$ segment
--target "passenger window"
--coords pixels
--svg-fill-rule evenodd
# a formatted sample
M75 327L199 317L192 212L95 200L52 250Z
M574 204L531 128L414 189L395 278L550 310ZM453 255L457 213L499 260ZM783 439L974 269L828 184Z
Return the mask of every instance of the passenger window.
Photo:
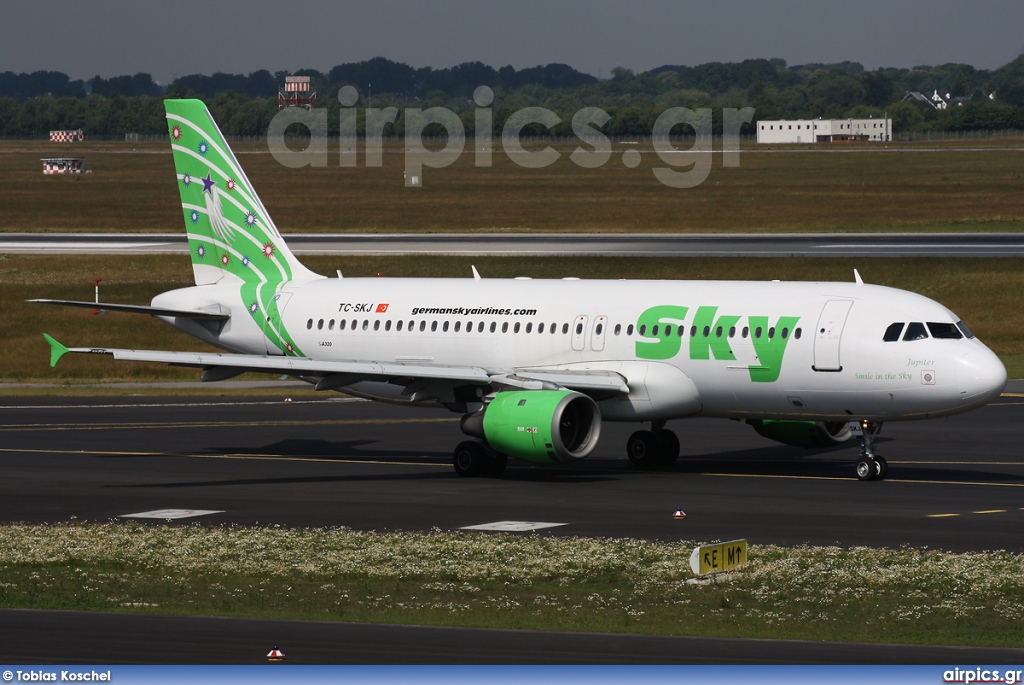
M502 333L507 333L508 331L508 324L507 322L503 322L502 327Z
M461 321L456 321L455 324L454 328L454 332L458 333L461 329Z
M532 322L528 322L526 326L525 331L528 334L532 332L532 328L533 326Z
M387 320L385 324L385 331L390 331L391 329L392 324L391 320Z
M419 326L419 330L420 332L424 332L426 328L426 321L422 319Z
M632 336L634 328L632 324L628 324L626 331L627 336Z
M478 333L482 333L484 329L485 324L483 321L479 321L477 327L477 331Z
M710 328L709 326L705 326L703 330L703 337L706 338L710 337Z
M696 326L692 326L690 330L690 337L696 337L697 335L697 330Z
M313 319L309 319L307 322L307 329L310 330L312 329L313 321Z
M436 332L437 328L437 322L436 320L431 322L431 332Z
M745 326L744 326L742 330L741 337L745 339L748 337L749 333L749 327Z
M595 329L595 334L599 336L603 333L603 324L598 323Z
M927 332L923 323L917 322L910 322L908 325L903 338L904 341L914 341L927 338L928 336Z
M794 332L794 337L795 339L799 339L801 338L802 330L801 328L796 328Z
M728 337L730 338L734 338L736 333L736 329L734 325L733 327L730 327Z
M317 324L317 328L318 330L322 330L323 329L324 321L323 319L319 319Z
M403 329L403 323L405 323L401 320L396 321L396 331L402 331Z
M491 322L489 329L489 333L494 333L496 329L496 322Z
M884 342L891 342L898 341L903 330L904 324L903 322L897 322L889 325L884 334L883 339Z
M362 330L364 330L364 331L368 330L369 324L368 320L364 320L362 324Z
M646 325L640 325L638 329L638 333L642 336L646 335Z
M342 331L346 329L347 320L343 319L339 321L339 325L338 327L340 331Z
M685 327L681 325L679 325L677 330L678 336L680 338L684 336L685 332Z
M333 330L335 325L335 320L331 319L328 324L328 330Z
M576 327L576 334L578 335L582 334L583 330L583 326L582 323L578 323Z
M621 331L621 324L616 324L613 331L616 336L620 335Z
M718 328L717 326L715 333L716 337L721 338L723 334L723 327L719 326Z
M543 322L538 325L537 332L540 334L544 333L545 328L545 324Z
M927 326L932 338L943 339L959 339L963 337L960 331L954 323L944 323L928 322Z
M784 339L788 338L789 334L789 329L784 327L782 330L781 335L783 339Z
M473 331L474 324L470 321L471 322L467 322L467 325L466 330L468 333Z
M513 330L514 333L519 333L521 324L517 321L514 325Z
M443 332L447 332L449 330L450 322L448 321L444 321L443 323L442 330Z
M768 338L769 340L774 339L775 335L775 329L774 327L770 327L768 331Z

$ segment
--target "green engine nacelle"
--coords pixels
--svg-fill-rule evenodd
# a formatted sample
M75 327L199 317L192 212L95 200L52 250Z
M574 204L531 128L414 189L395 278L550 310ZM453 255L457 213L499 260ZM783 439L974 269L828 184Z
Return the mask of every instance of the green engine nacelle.
M564 463L584 458L592 452L599 440L601 419L597 404L586 395L568 390L526 390L501 392L480 412L464 417L461 429L468 434L483 438L496 451L522 460L540 464Z
M852 435L848 423L842 422L823 422L788 420L748 420L747 422L754 427L758 434L781 443L793 446L807 448L819 448L836 446L849 440Z

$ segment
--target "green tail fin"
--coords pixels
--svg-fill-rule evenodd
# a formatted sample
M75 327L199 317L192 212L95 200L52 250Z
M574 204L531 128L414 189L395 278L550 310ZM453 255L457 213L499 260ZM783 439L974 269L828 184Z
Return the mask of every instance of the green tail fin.
M46 341L49 345L51 349L50 364L51 367L55 367L56 365L63 356L69 352L69 349L49 335L44 333L43 336Z
M261 291L285 281L319 278L298 261L287 246L203 102L199 100L164 100L185 226L188 236L196 284L230 283L233 277L252 287L258 285Z

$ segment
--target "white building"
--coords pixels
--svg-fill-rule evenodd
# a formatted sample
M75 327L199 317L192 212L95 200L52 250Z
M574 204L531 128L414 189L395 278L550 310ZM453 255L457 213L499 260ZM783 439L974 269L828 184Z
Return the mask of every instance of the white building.
M776 120L772 121L762 120L757 123L757 143L762 144L834 142L845 141L891 141L891 121L887 117L882 119L846 119Z

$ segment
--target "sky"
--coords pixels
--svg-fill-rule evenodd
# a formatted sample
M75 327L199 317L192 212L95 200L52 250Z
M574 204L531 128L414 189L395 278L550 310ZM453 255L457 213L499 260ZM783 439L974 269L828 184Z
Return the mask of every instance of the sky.
M639 72L666 64L685 65L779 57L791 65L820 62L856 61L870 70L885 66L906 68L921 64L966 63L981 69L997 68L1024 53L1024 2L1020 0L584 0L378 0L359 2L312 0L174 0L163 2L132 0L9 0L3 3L0 71L60 70L75 79L148 72L159 82L194 73L274 71L310 68L326 71L336 65L381 56L417 67L442 68L469 61L520 68L559 62L604 78L618 65Z

